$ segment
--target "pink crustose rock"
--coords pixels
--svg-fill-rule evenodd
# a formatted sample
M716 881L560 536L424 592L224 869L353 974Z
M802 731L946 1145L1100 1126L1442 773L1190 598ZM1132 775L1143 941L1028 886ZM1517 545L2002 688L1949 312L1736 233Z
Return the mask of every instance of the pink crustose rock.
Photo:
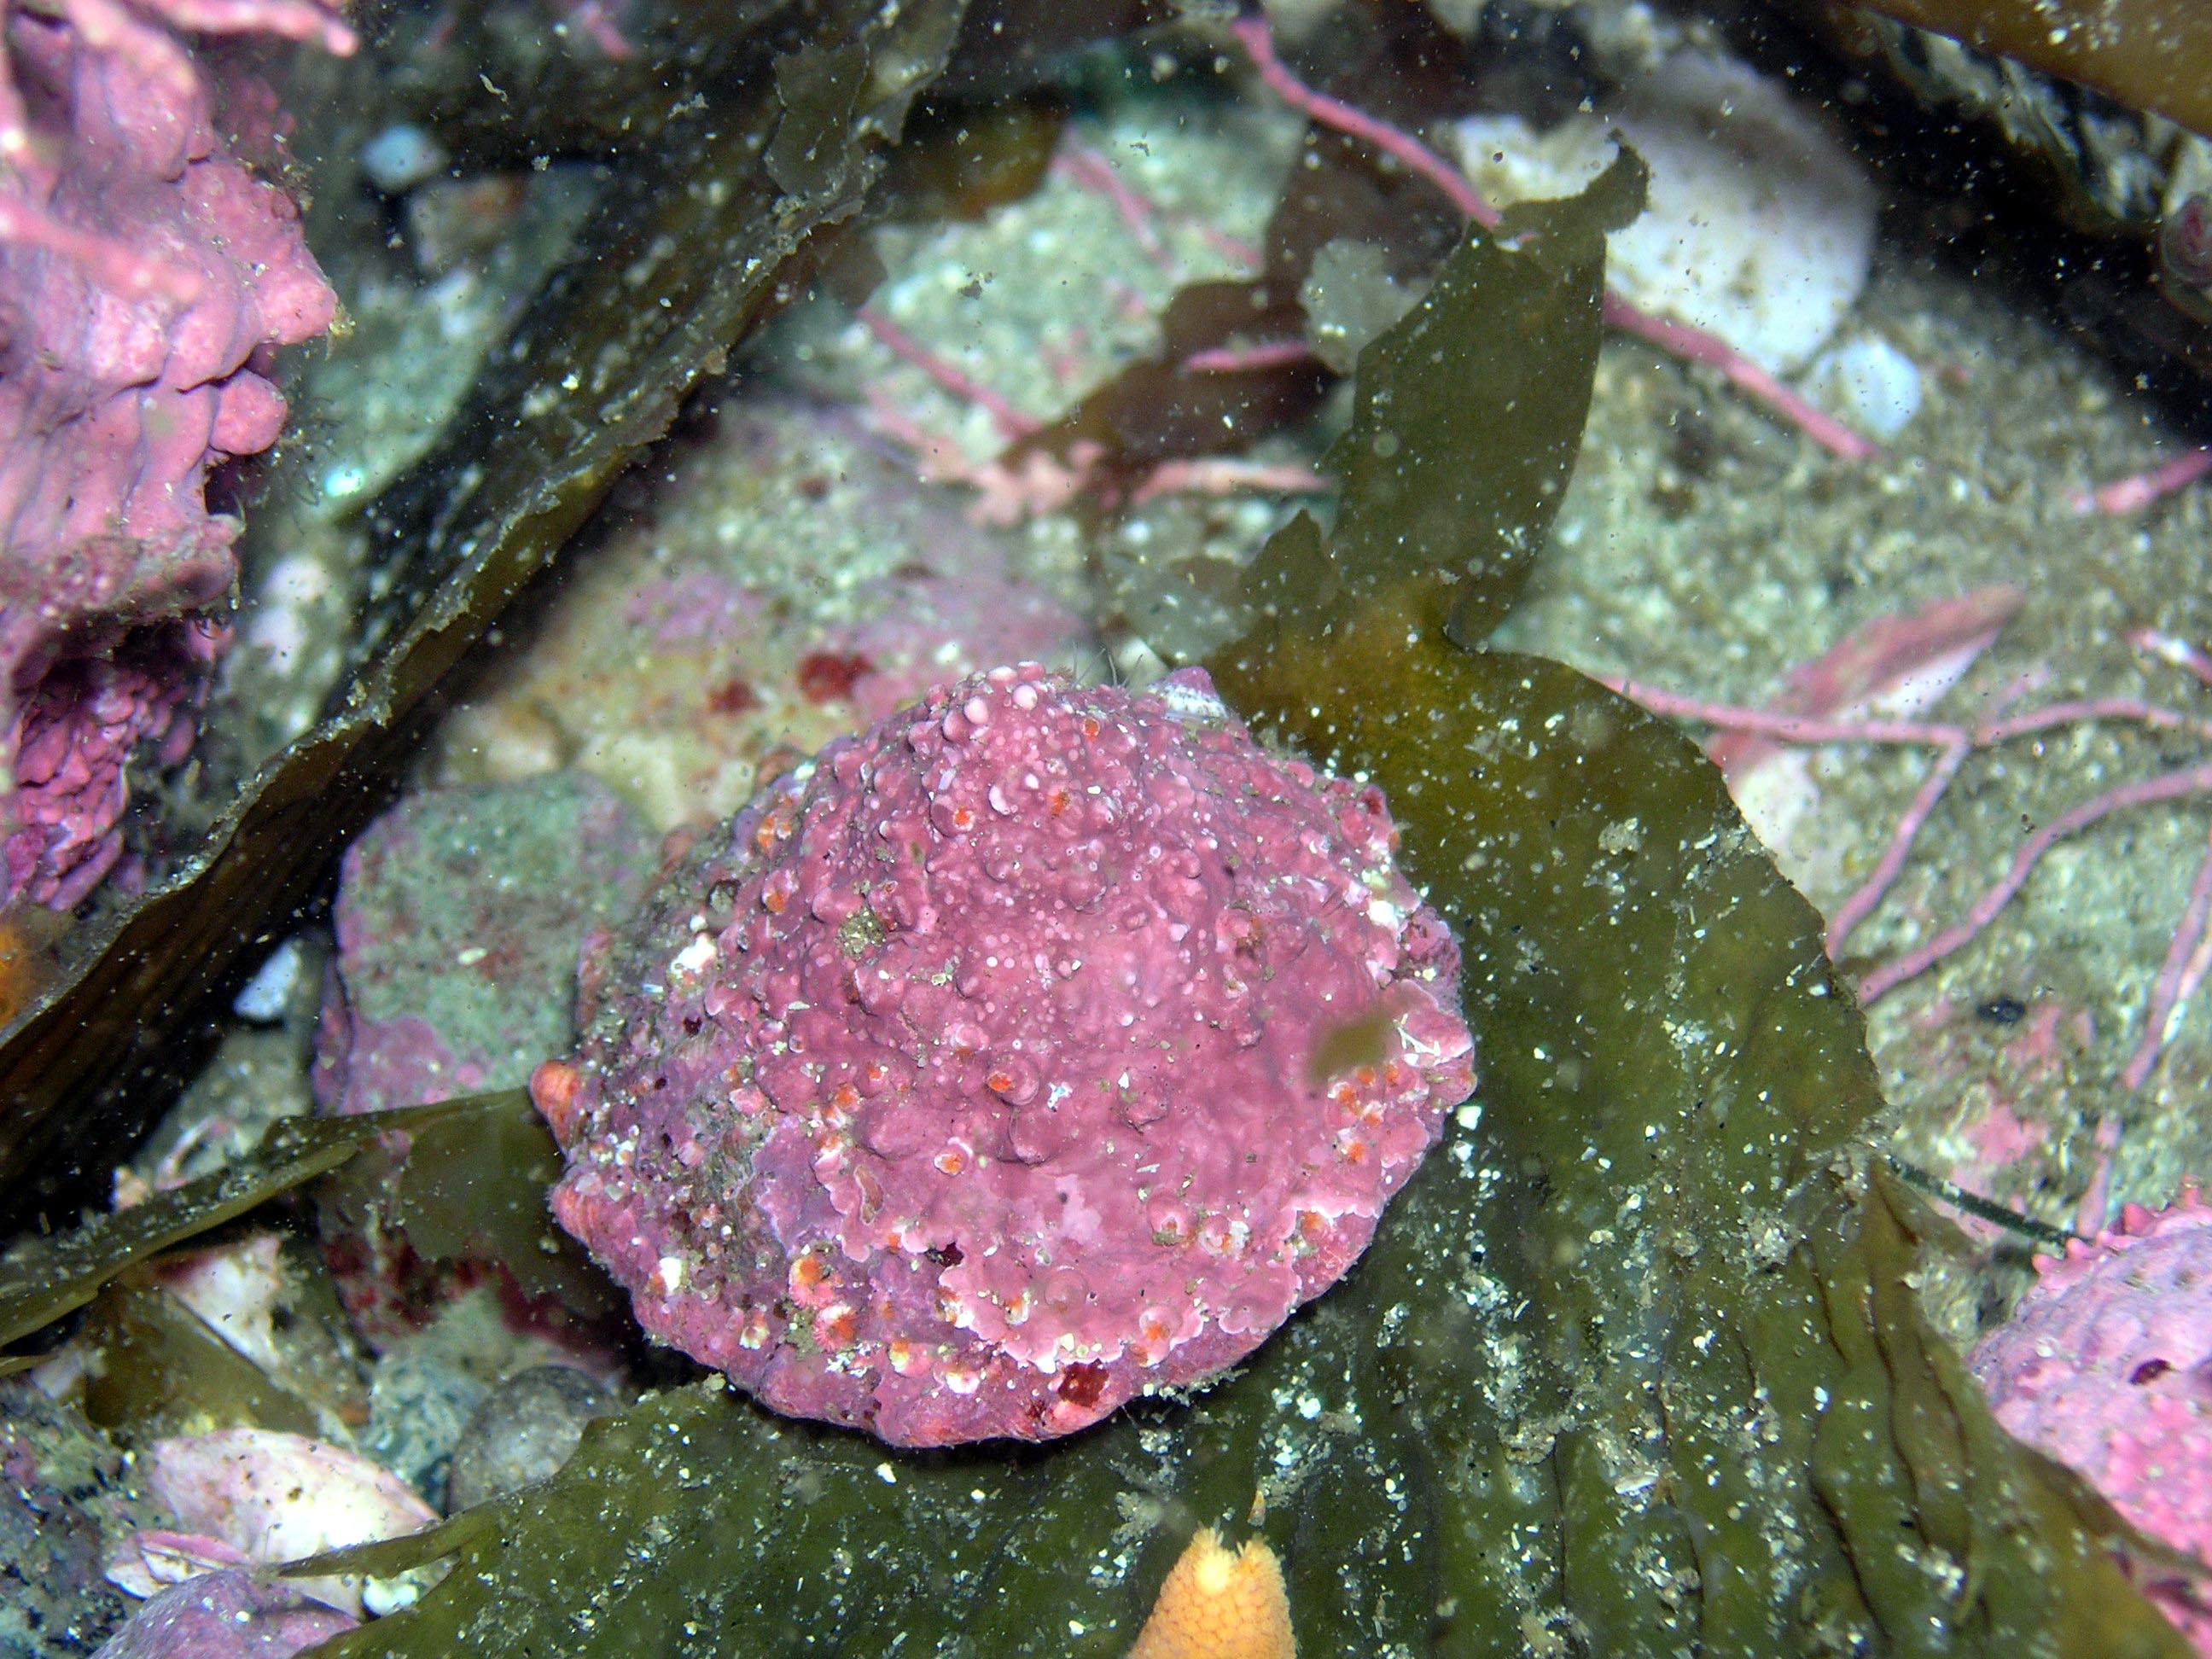
M2146 1535L2212 1566L2212 1211L2191 1188L2160 1212L2128 1205L2118 1224L2089 1243L2070 1243L2063 1258L2039 1259L2039 1278L2009 1322L1979 1342L1971 1361L2001 1424L2014 1436L2070 1467L2097 1487L2123 1516ZM2145 1590L2203 1654L2212 1657L2212 1604L2203 1588L2148 1567L2140 1572Z
M126 762L143 744L173 763L191 744L192 706L228 634L208 613L229 597L237 520L208 513L203 490L210 466L269 447L285 417L285 403L266 375L272 349L320 334L333 319L336 299L306 246L291 199L234 156L217 131L204 76L173 24L233 33L273 33L350 51L353 36L324 0L52 0L33 6L0 0L0 895L67 908L96 885L118 858Z
M942 688L777 782L669 871L626 941L586 950L580 1051L539 1068L532 1089L568 1158L552 1206L628 1289L643 1327L788 1413L860 1426L907 1446L1068 1434L1143 1393L1203 1382L1240 1358L1346 1271L1472 1082L1472 1038L1458 1012L1456 945L1393 862L1394 831L1379 792L1262 750L1194 672L1146 691L1085 688L1028 664Z
M167 1586L146 1601L96 1653L93 1659L288 1659L357 1626L356 1618L313 1601L282 1580L264 1580L240 1568L228 1567Z

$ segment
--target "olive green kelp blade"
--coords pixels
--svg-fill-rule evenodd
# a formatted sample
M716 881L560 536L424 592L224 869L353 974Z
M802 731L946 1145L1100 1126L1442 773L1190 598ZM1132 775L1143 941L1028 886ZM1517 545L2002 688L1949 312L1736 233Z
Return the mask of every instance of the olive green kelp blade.
M2097 1511L1998 1431L1963 1366L1926 1328L1905 1281L1914 1248L1888 1188L1858 1180L1852 1138L1880 1102L1856 1009L1822 955L1820 923L1742 828L1712 768L1680 736L1569 669L1538 659L1461 653L1381 608L1320 641L1280 636L1231 649L1216 668L1225 694L1339 769L1362 769L1387 792L1406 836L1402 857L1462 938L1483 1077L1472 1190L1446 1232L1389 1227L1364 1272L1447 1278L1452 1294L1413 1296L1382 1363L1434 1465L1437 1540L1454 1614L1439 1630L1437 1653L1518 1653L1514 1630L1531 1620L1605 1653L2184 1654L2179 1637L2124 1581Z
M1453 532L1417 486L1393 497L1358 489L1357 467L1333 535L1301 514L1264 550L1251 580L1259 625L1207 664L1229 703L1317 760L1381 785L1403 832L1402 861L1461 938L1482 1080L1474 1190L1447 1230L1420 1237L1425 1206L1391 1216L1365 1272L1453 1279L1456 1295L1411 1297L1382 1364L1426 1449L1445 1599L1436 1652L1509 1653L1540 1629L1595 1653L2185 1653L2179 1635L2130 1588L2112 1558L2110 1512L1998 1431L1964 1367L1927 1328L1906 1282L1913 1245L1892 1192L1865 1179L1859 1133L1881 1103L1856 1008L1825 959L1821 923L1745 830L1714 769L1674 731L1559 663L1456 648L1486 632L1522 580L1487 524ZM1353 422L1331 459L1366 459L1423 435L1396 425L1398 411L1433 399L1480 307L1461 302L1519 259L1470 243L1421 307L1360 359ZM1574 283L1571 250L1589 226L1552 219L1534 247Z

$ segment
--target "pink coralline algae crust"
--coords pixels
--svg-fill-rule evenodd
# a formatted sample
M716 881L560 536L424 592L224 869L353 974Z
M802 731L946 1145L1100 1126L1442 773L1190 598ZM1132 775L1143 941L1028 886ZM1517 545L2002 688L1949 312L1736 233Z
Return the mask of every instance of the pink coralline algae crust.
M0 896L21 896L58 909L70 908L94 889L123 857L122 818L129 800L125 766L143 747L150 747L160 767L172 767L185 760L197 732L192 711L230 630L205 617L186 616L155 628L123 632L101 655L27 653L32 690L19 702L13 733L15 787L9 805L12 824L0 839Z
M319 335L331 323L336 298L306 248L291 199L249 172L219 138L201 68L166 21L172 14L217 30L276 32L349 50L351 33L316 0L252 0L222 7L67 1L51 5L0 4L0 757L10 787L0 790L0 896L68 908L117 862L125 760L143 744L167 744L163 759L177 759L193 736L188 714L228 635L202 614L228 596L237 520L207 512L203 489L210 465L268 448L280 431L286 404L266 374L273 349Z
M2192 1188L2161 1212L2129 1205L2118 1224L2089 1243L2070 1243L2063 1259L2039 1259L2039 1279L2008 1324L1983 1339L1971 1360L2002 1425L2014 1436L2075 1469L2144 1534L2212 1565L2212 1211ZM2143 1587L2203 1654L2212 1656L2212 1605L2204 1579L2192 1584L2142 1568Z
M1392 861L1395 833L1378 792L1262 751L1194 672L1147 692L1083 688L1028 664L943 688L775 783L665 877L629 944L586 955L581 1049L540 1067L532 1087L568 1160L552 1206L624 1285L647 1333L726 1373L777 1411L864 1427L900 1445L1053 1437L1088 1425L1138 1394L1202 1382L1237 1360L1346 1270L1472 1081L1472 1038L1457 1010L1457 947ZM1312 1076L1322 1054L1357 1051L1337 1075Z
M281 1581L264 1582L239 1568L228 1568L167 1587L148 1600L96 1654L94 1659L286 1659L357 1626L356 1619L315 1601Z

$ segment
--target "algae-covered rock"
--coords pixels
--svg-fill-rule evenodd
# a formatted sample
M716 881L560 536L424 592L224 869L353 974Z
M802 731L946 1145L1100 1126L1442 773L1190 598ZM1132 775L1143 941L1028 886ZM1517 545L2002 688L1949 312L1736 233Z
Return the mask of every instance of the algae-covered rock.
M0 1467L7 1477L0 1488L0 1650L16 1659L58 1659L86 1652L125 1616L127 1606L101 1572L103 1553L132 1522L125 1464L116 1450L70 1407L52 1400L27 1378L0 1379Z
M322 1109L343 1113L427 1103L459 1094L520 1086L538 1060L565 1048L572 1036L577 956L588 931L627 914L658 866L655 840L617 796L589 775L563 771L518 784L420 793L376 820L345 853L336 910L338 951L313 1077Z
M459 1095L520 1087L539 1060L568 1048L573 1037L578 958L587 934L628 913L659 864L655 839L612 791L586 774L562 771L515 784L419 793L378 819L346 851L336 910L338 953L325 1009L313 1082L323 1109L342 1114L428 1104ZM519 1111L504 1121L502 1137L441 1160L434 1136L416 1167L408 1137L389 1138L325 1185L321 1211L328 1259L356 1329L378 1345L425 1321L469 1287L489 1279L523 1316L562 1327L569 1316L612 1310L605 1282L573 1247L551 1237L544 1200L552 1152L532 1118Z

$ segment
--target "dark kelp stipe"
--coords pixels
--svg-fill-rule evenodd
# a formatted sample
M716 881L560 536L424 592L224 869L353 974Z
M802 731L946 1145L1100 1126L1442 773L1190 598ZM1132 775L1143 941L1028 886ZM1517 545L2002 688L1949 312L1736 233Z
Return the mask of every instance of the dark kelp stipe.
M1194 1528L1261 1528L1285 1559L1303 1655L1600 1653L2172 1656L2186 1650L2115 1565L2110 1516L1999 1433L1959 1362L1925 1328L1908 1286L1914 1211L1875 1175L1856 1139L1879 1098L1855 1009L1822 957L1819 921L1744 832L1713 770L1683 738L1556 663L1462 649L1504 614L1565 483L1596 354L1605 188L1546 213L1518 253L1474 239L1449 262L1425 303L1362 356L1355 422L1330 459L1348 487L1332 533L1302 516L1273 541L1253 574L1256 626L1208 663L1230 699L1260 725L1383 784L1406 833L1406 862L1462 930L1484 1074L1480 1094L1389 1211L1365 1260L1230 1379L1185 1402L1152 1401L1065 1443L921 1455L774 1417L710 1384L663 1395L594 1426L568 1470L531 1492L347 1559L379 1573L447 1555L456 1569L421 1604L330 1644L333 1656L765 1654L1119 1656Z
M383 800L399 760L412 750L438 684L591 513L639 450L664 434L685 394L777 300L776 283L813 234L854 212L913 97L943 65L960 22L963 0L927 0L885 9L868 0L790 0L784 4L723 9L724 26L744 37L709 57L720 78L708 89L654 82L654 142L618 162L606 207L487 367L444 439L370 509L383 562L358 670L331 717L263 770L179 872L115 919L71 976L19 1018L0 1047L0 1223L9 1231L98 1198L107 1169L162 1103L179 1039L204 1022L213 1000L283 933L338 850Z

